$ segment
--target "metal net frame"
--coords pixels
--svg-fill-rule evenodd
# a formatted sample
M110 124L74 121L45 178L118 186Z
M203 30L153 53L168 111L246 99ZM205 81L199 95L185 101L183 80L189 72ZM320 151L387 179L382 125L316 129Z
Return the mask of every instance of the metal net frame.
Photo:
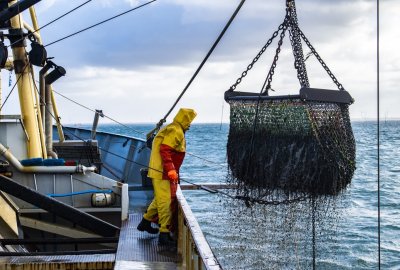
M231 175L230 181L237 185L237 192L249 201L266 200L266 202L298 199L316 195L336 195L350 184L355 168L355 143L350 121L348 108L347 104L305 101L299 98L286 98L263 100L229 100L231 109L230 126L227 147L228 164Z
M229 181L237 186L237 197L249 202L257 202L263 204L277 204L303 200L321 195L337 195L350 184L355 168L355 142L349 116L349 105L355 101L338 81L298 26L296 9L294 0L286 0L286 15L284 20L247 68L225 94L225 99L230 105L230 127L227 148L227 156L230 175ZM299 94L280 96L269 96L272 80L286 31L288 31L294 57L294 63L301 88ZM272 42L279 35L279 39L273 62L259 94L234 91ZM339 90L331 90L310 88L301 41L305 43L336 85Z
M232 204L233 216L242 220L246 213L257 213L250 225L260 227L260 233L256 234L271 252L265 256L268 266L274 268L311 268L316 269L317 255L336 256L331 249L326 249L327 243L335 239L335 226L340 227L339 223L341 212L340 202L343 192L350 184L356 167L355 158L355 141L349 115L349 106L355 101L339 82L303 33L298 26L294 0L286 0L286 15L284 20L240 76L225 94L225 100L230 104L230 125L227 146L227 160L229 171L228 182L237 188L228 192L231 198L243 200L244 204ZM300 85L300 91L291 95L269 96L275 71L284 39L288 32L294 58L294 65ZM240 92L235 90L272 42L278 36L278 43L273 61L259 93ZM302 46L302 40L311 51L307 57L313 55L325 70L339 90L316 89L310 87ZM240 225L241 230L246 225ZM249 231L244 229L244 235Z

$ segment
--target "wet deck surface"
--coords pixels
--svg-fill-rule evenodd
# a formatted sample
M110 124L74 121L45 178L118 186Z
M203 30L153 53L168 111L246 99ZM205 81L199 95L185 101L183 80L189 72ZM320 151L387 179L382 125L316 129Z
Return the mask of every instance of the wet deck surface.
M152 191L129 191L130 203L130 211L129 218L122 223L117 251L115 262L115 269L123 270L124 269L136 269L173 270L178 269L177 264L178 258L176 252L173 252L167 249L158 247L158 235L153 235L146 232L139 232L136 228L142 218L142 216L151 200L154 197Z
M0 257L0 269L60 269L112 269L115 261L115 254L94 254L92 255L72 255L36 256L32 256L22 257L18 256ZM134 267L129 269L135 269ZM139 269L144 269L142 268L136 268Z
M166 262L143 262L123 261L117 261L114 269L125 270L174 270L178 269L176 263Z
M10 266L6 269L23 269L21 267L30 265L26 269L116 269L121 270L126 269L151 270L173 270L180 269L178 266L178 258L176 250L172 250L158 246L158 235L153 235L146 232L139 232L136 228L142 218L142 214L146 209L152 196L151 192L130 192L130 211L129 218L122 223L118 245L116 254L71 255L59 256L35 256L21 257L13 256L0 258L0 269L2 264Z
M123 222L120 234L120 238L117 251L115 269L172 269L177 269L177 263L178 259L176 251L161 247L158 246L158 235L153 235L146 232L139 232L136 228L142 217L142 213L131 213L128 220Z

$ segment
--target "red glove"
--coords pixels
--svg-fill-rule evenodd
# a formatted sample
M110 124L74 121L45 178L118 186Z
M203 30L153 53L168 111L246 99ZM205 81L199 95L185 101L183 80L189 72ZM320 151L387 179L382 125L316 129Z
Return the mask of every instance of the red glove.
M169 179L170 177L170 181L171 179L174 183L178 181L178 174L176 170L170 170L169 172L168 170L168 174L167 172Z

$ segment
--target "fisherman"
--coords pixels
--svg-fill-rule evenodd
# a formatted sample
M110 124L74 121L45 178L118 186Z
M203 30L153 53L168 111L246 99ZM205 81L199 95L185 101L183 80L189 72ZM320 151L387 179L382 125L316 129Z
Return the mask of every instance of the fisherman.
M174 246L175 242L171 237L170 233L175 231L177 222L177 204L176 193L179 182L179 171L185 155L186 146L185 133L189 128L191 123L197 114L193 109L181 108L171 123L159 131L153 141L149 165L149 171L148 175L152 180L154 191L154 198L148 208L137 228L140 231L146 231L152 234L158 234L158 229L152 227L151 222L158 214L158 222L160 226L158 244L165 246Z

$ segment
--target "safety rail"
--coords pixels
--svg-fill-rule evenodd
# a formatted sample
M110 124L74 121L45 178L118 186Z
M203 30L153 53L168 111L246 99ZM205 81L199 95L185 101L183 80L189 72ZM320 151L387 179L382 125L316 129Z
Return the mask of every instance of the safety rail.
M214 255L207 241L204 236L200 227L179 187L177 191L178 206L178 254L182 260L182 269L189 270L213 270L222 269L217 259Z

